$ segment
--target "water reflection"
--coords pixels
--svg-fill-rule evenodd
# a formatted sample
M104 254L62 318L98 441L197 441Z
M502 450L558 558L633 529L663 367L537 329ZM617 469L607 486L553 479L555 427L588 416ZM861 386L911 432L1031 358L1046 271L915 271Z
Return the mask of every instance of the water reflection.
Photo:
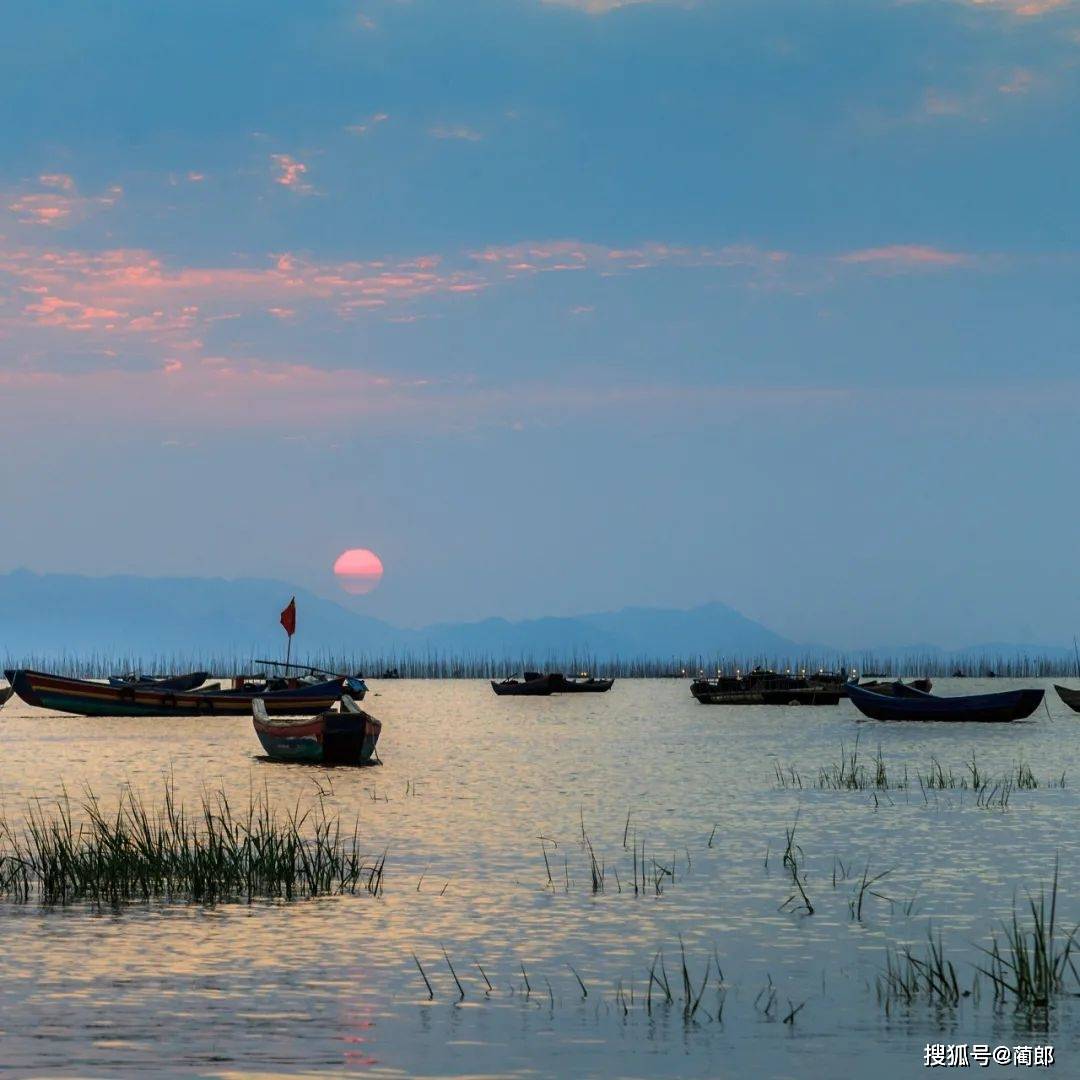
M927 1041L1036 1041L1010 1012L994 1011L988 988L945 1012L919 1007L884 1014L874 991L888 945L922 945L932 921L965 983L995 921L1011 910L1014 893L1048 880L1059 852L1064 923L1076 922L1077 862L1074 717L1054 696L1031 722L1000 727L894 726L862 722L847 702L835 709L734 709L696 705L682 681L619 682L604 698L495 699L485 683L379 683L366 704L384 721L381 768L323 770L267 763L246 719L102 720L46 716L12 701L0 714L5 750L0 769L0 798L9 817L30 798L90 789L110 798L125 781L152 795L167 773L186 800L219 783L241 800L256 785L283 805L318 797L359 829L371 855L389 849L383 895L227 906L134 905L119 913L0 905L0 1038L6 1067L60 1075L327 1075L821 1075L860 1071L871 1052L881 1077L914 1075ZM979 807L970 791L828 791L777 787L775 764L794 765L807 779L835 761L858 734L863 751L883 754L891 771L927 769L931 756L961 772L974 751L981 768L1000 773L1026 761L1040 782L1066 774L1066 787L1013 792L1006 810ZM795 816L812 916L781 909L792 888L781 855ZM660 949L675 1001L645 1005L650 969ZM691 1022L683 1015L681 939L695 996L708 965L711 979ZM1050 1015L1051 1033L1064 1044L1076 1038L1076 1009L1066 1002ZM861 921L850 912L862 874L884 872L879 897L865 898ZM412 954L419 957L436 996L430 1002ZM965 680L964 692L1005 687ZM762 990L771 986L776 1005L763 1012ZM603 891L594 892L593 857L603 876ZM466 992L462 1002L443 948Z

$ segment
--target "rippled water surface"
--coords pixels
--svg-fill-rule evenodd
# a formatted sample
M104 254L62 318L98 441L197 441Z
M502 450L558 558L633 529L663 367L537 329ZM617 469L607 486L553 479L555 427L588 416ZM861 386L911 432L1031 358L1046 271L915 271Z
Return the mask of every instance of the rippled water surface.
M1009 1008L995 1010L986 980L955 1009L882 1007L875 990L888 945L924 942L931 922L966 988L997 920L1061 866L1060 915L1069 926L1080 920L1078 809L1080 719L1052 694L1029 722L1010 725L885 725L861 720L848 701L835 708L729 708L697 706L685 681L621 681L607 694L500 700L481 682L376 682L364 706L384 721L380 768L330 770L266 763L247 719L102 720L49 715L12 700L1 711L0 799L8 819L19 820L28 800L90 789L111 800L126 781L152 797L170 772L184 798L196 800L204 785L223 785L242 799L258 784L282 807L318 797L359 831L372 855L388 850L383 892L286 904L199 906L158 903L105 911L0 903L0 1069L16 1075L97 1076L411 1075L881 1077L922 1075L925 1043L1054 1044L1058 1075L1080 1075L1080 1011L1066 999L1036 1032ZM962 775L974 752L979 769L999 774L1029 764L1041 787L1011 792L1006 807L981 807L969 790L922 791L916 778L936 761ZM885 793L816 789L817 769L837 763L858 736L861 754L882 753L891 777L910 776L910 789ZM780 857L795 817L813 915L782 907L793 891ZM850 907L865 867L888 872L856 920ZM680 936L695 998L709 966L707 986L692 1021L684 1020ZM660 949L675 1001L655 989L646 1008L648 973ZM940 681L942 694L1007 689L1008 682ZM648 888L634 892L634 845L645 846ZM583 828L604 874L603 891L595 893ZM781 787L776 766L795 766L804 787ZM461 1001L442 949L465 987ZM430 1001L414 953L435 989Z

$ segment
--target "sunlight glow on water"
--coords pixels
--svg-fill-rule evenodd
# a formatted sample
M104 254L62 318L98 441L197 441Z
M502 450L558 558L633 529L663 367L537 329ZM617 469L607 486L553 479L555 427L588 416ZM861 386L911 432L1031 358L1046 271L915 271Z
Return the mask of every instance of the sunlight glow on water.
M924 942L931 920L966 987L997 918L1052 875L1055 854L1061 858L1060 922L1071 927L1077 920L1078 717L1053 695L1029 723L999 726L885 725L862 721L847 701L837 708L704 708L691 699L686 681L622 681L607 695L500 700L481 682L376 682L364 706L384 721L381 768L324 770L267 763L247 719L100 720L47 715L12 700L1 713L0 801L9 819L20 817L27 799L92 790L109 801L126 781L153 798L170 772L182 797L194 801L204 784L223 785L242 800L255 784L285 807L326 792L327 808L359 826L370 854L389 850L383 895L205 908L157 903L107 912L0 903L0 1061L9 1071L55 1075L439 1075L806 1076L858 1074L872 1053L879 1078L921 1075L925 1042L1056 1042L1063 1076L1080 1015L1068 1000L1050 1015L1051 1034L1030 1033L1009 1009L994 1011L988 988L946 1012L918 1006L885 1014L874 993L887 945ZM1002 773L1024 760L1042 784L1066 774L1066 787L1013 792L1006 810L978 807L971 792L838 792L813 789L818 768L836 762L857 736L867 758L880 746L892 775L927 769L932 755L960 774L975 751L980 768ZM693 1023L684 1023L681 1004L644 1006L648 972L659 948L676 997L681 996L680 934L695 985L719 959L728 991L720 1022L718 988L710 982ZM795 816L814 916L780 909L792 890L780 858ZM675 873L635 896L632 844ZM865 865L889 872L857 922L848 906ZM581 822L606 875L603 893L593 894ZM940 681L942 693L1005 689L1009 682ZM775 764L797 766L806 788L779 788ZM436 993L430 1002L412 953L416 952ZM772 982L777 1005L762 1013L761 992ZM443 946L467 992L460 1003ZM549 888L540 838L546 838L552 881ZM805 1001L793 1024L781 1017ZM570 964L588 987L584 999ZM495 986L488 994L478 963Z

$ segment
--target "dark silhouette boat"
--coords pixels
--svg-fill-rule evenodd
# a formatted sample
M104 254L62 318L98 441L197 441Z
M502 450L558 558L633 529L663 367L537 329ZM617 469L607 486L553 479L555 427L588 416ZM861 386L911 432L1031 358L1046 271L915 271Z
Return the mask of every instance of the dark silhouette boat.
M499 681L491 680L491 686L497 696L549 696L552 692L551 684L548 676L540 673L526 671L520 681L515 676Z
M1061 700L1073 711L1080 712L1080 690L1071 689L1054 683L1054 688Z
M240 677L231 690L212 689L183 692L138 685L112 686L108 684L65 677L28 670L10 670L4 672L17 695L30 706L87 716L154 716L247 715L254 697L261 697L269 713L276 715L313 715L330 709L345 691L352 692L351 680L342 676L316 683L295 679L252 680Z
M313 717L275 717L270 715L263 698L254 698L251 703L254 729L268 757L276 761L328 764L364 765L372 762L382 727L381 722L360 708L349 695L341 695L339 710L330 709Z
M930 678L913 679L910 683L905 683L899 679L886 680L882 679L863 681L857 684L861 688L876 693L888 696L902 696L913 697L922 694L928 694L932 691L933 683Z
M842 695L842 684L835 680L813 682L805 677L758 668L742 676L718 676L715 680L697 679L691 685L691 693L699 703L713 705L810 705L814 706L837 705Z
M1025 719L1031 715L1043 700L1044 690L1033 688L990 694L944 697L916 692L912 697L880 694L854 685L848 688L849 698L860 712L872 719L891 721L966 722L999 723Z
M4 688L0 688L0 707L2 707L13 694L14 690L11 686Z
M560 673L549 673L547 677L551 686L551 693L600 693L609 691L613 685L614 679L594 678L585 673L577 677L568 677Z
M133 672L120 676L114 676L107 679L110 685L116 687L134 686L143 687L152 687L164 690L187 692L203 686L211 676L206 672L196 672L166 677L152 677Z

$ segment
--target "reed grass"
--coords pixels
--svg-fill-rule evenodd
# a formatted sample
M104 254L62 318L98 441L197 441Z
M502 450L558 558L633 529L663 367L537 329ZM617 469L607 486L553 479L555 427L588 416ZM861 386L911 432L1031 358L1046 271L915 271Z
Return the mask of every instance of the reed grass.
M1066 773L1040 782L1029 765L1021 760L1002 775L992 775L980 766L974 753L961 772L931 756L926 770L916 769L913 779L906 764L900 773L890 771L880 745L869 759L860 753L858 734L852 747L841 744L839 761L819 767L813 786L819 790L874 792L910 790L917 785L923 793L949 790L974 791L980 806L1006 808L1013 790L1035 790L1041 788L1065 788ZM795 765L774 762L774 773L778 788L800 790L812 785L804 782L803 775Z
M888 1012L894 1002L901 1001L909 1005L919 999L948 1006L955 1006L962 997L954 964L946 958L941 934L935 939L931 928L928 933L928 942L923 956L916 956L910 948L887 951L885 971L878 977L878 998Z
M166 780L160 801L152 805L130 787L122 789L116 807L110 810L89 790L76 807L65 792L48 810L39 802L31 802L21 823L0 816L0 893L15 901L60 905L82 902L114 905L156 899L205 903L299 898L366 891L376 896L381 890L387 853L373 859L362 854L357 828L345 831L338 818L327 813L322 798L305 809L298 804L282 812L271 806L268 791L250 791L245 805L234 807L224 789L204 792L193 810L178 801L172 780Z
M1046 1008L1063 992L1067 976L1071 974L1080 991L1080 976L1074 963L1073 954L1080 923L1067 933L1061 932L1056 922L1059 875L1059 868L1056 860L1049 898L1041 888L1038 899L1028 896L1029 923L1022 923L1015 901L1011 919L1002 923L1003 942L994 935L991 948L982 950L987 958L987 965L977 969L991 980L997 1001L1012 1000L1018 1009Z

